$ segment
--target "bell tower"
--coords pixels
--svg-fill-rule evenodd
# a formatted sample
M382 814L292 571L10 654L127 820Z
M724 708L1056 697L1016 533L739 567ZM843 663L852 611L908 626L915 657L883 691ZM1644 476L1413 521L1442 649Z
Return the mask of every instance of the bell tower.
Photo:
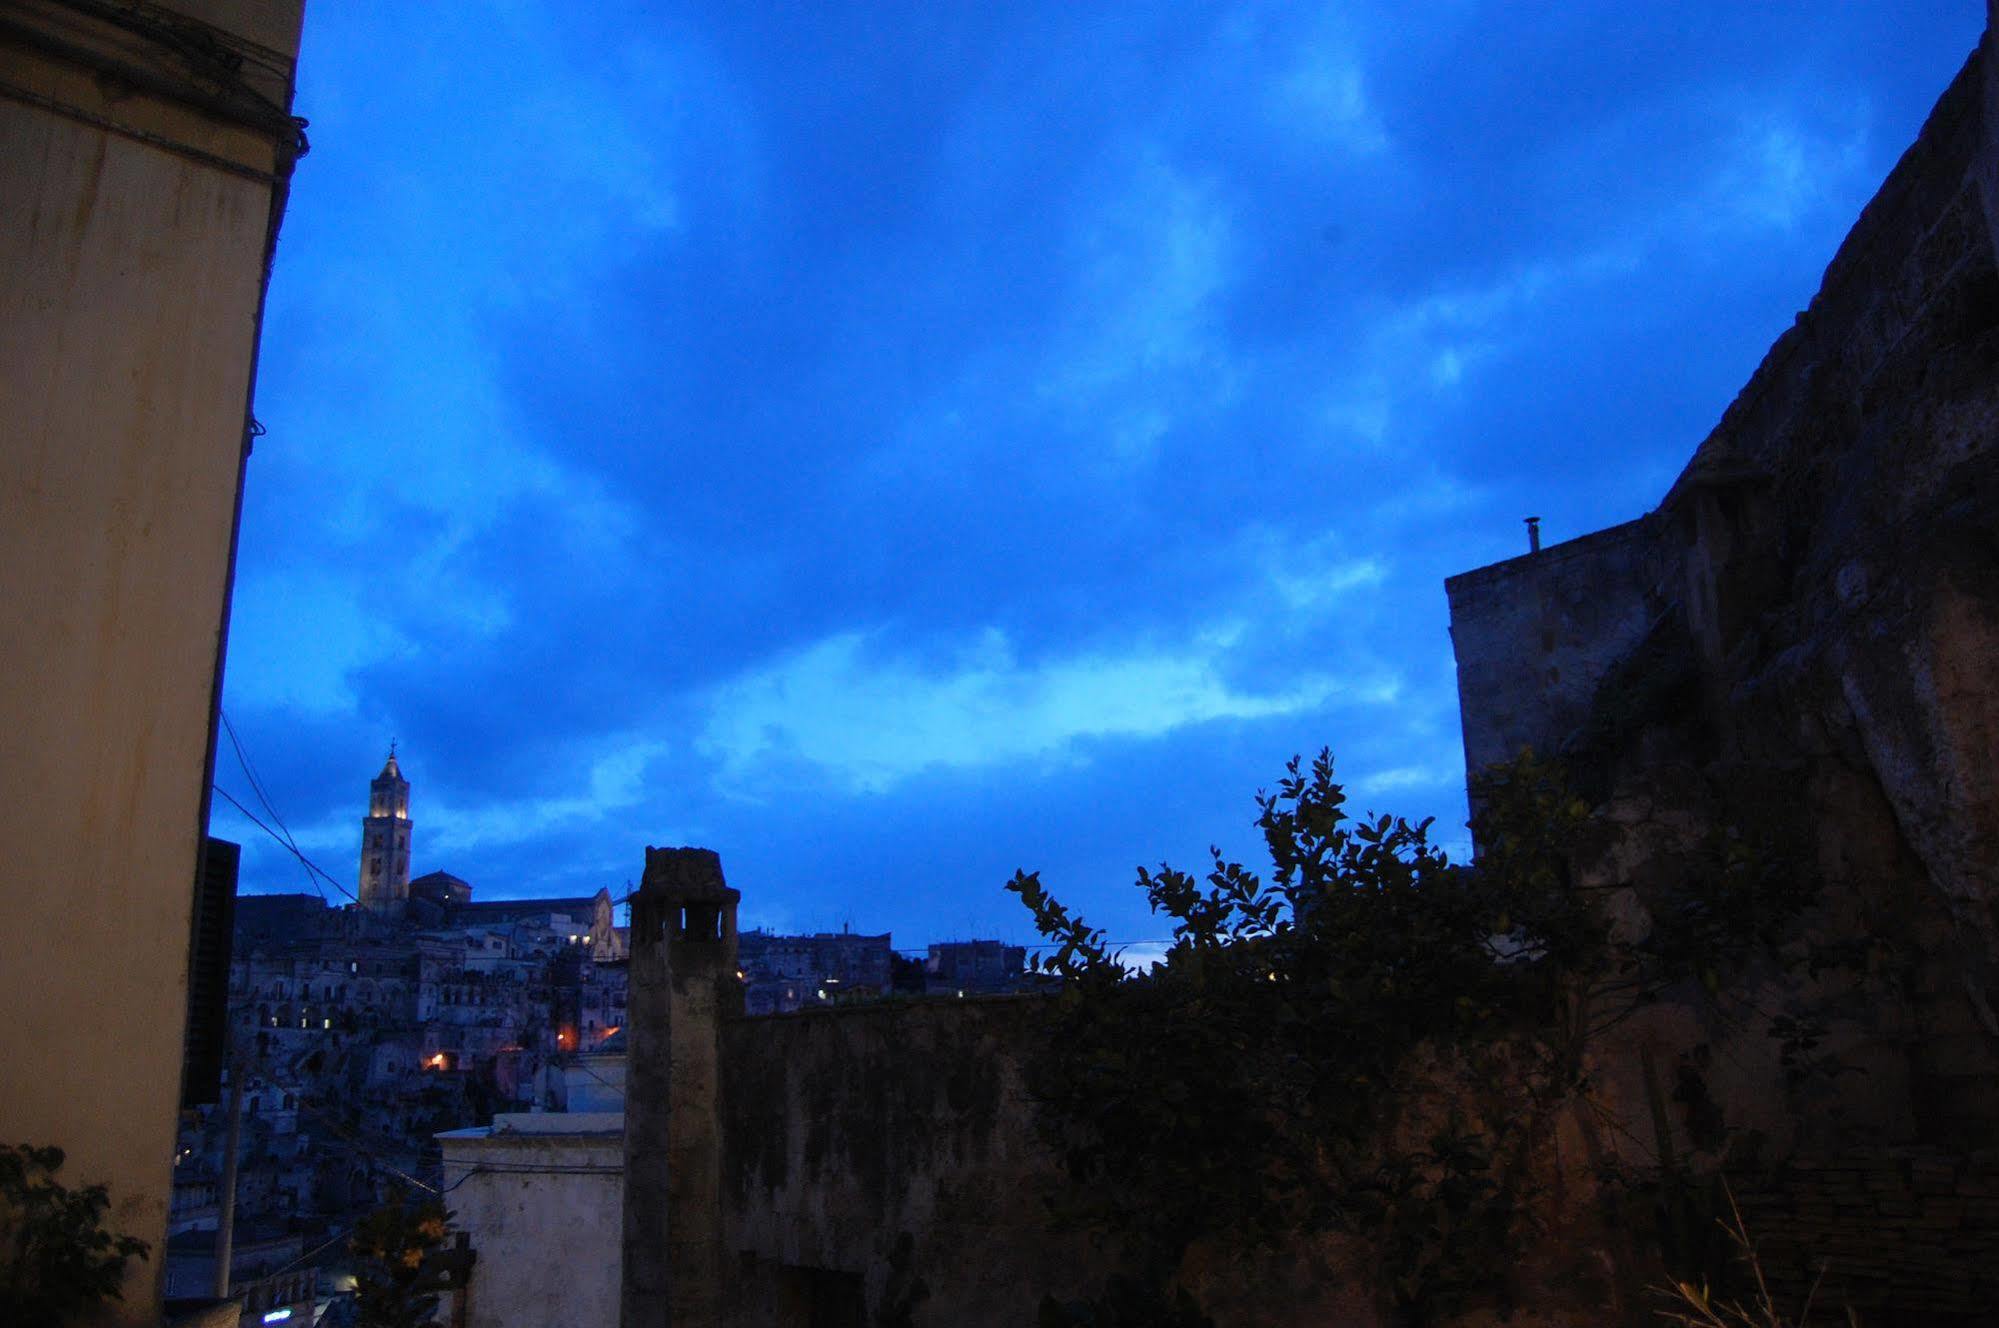
M393 741L384 768L371 782L368 813L363 821L358 895L361 906L369 912L388 917L402 917L408 897L410 832L408 782L402 777Z

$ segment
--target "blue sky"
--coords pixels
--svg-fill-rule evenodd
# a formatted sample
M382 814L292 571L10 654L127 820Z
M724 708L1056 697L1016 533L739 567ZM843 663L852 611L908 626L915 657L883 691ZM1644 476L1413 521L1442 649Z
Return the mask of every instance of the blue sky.
M1293 754L1330 746L1361 805L1436 819L1443 842L1463 846L1462 762L1442 578L1523 550L1525 514L1560 541L1648 509L1811 292L1837 244L1979 37L1979 3L1192 5L657 5L309 5L297 107L313 124L282 235L267 320L224 705L274 804L317 862L351 880L367 784L393 736L413 784L414 870L450 869L488 897L624 889L649 843L712 846L744 898L745 925L894 931L898 944L1029 931L1003 881L1026 866L1120 939L1160 936L1131 880L1137 863L1201 866L1209 843L1256 862L1251 798ZM246 891L306 889L297 866L220 801L214 831L244 841ZM217 782L256 806L225 743Z

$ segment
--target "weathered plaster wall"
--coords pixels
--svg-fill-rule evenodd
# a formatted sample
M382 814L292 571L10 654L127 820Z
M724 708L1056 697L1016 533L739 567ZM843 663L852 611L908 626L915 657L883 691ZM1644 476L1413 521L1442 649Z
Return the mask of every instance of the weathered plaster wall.
M622 1113L500 1114L492 1127L449 1132L438 1137L443 1151L443 1178L456 1229L469 1233L477 1255L468 1300L467 1328L571 1328L575 1325L611 1325L619 1322L624 1142Z
M9 6L0 36L0 494L0 833L9 869L0 893L0 1009L7 1011L9 1052L0 1071L0 1138L61 1144L70 1154L65 1179L109 1184L113 1225L154 1243L154 1260L136 1266L119 1313L133 1323L155 1317L168 1207L192 891L203 800L210 705L225 607L248 389L275 186L133 137L142 132L266 176L280 168L278 142L160 92L109 77L37 44L37 35L96 49L106 60L143 63L169 85L186 76L128 33L110 35L58 7L31 1ZM278 48L247 50L246 70L269 73L287 101L301 4L261 4L257 29ZM186 14L211 18L212 7L184 0Z

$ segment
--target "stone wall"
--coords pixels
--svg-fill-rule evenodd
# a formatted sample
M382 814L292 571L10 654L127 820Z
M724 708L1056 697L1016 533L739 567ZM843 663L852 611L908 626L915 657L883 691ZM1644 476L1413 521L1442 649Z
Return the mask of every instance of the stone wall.
M1987 1152L1963 1157L1928 1147L1855 1150L1833 1160L1796 1163L1774 1176L1737 1182L1737 1200L1745 1223L1757 1243L1765 1274L1780 1306L1803 1306L1817 1283L1815 1321L1846 1323L1845 1308L1852 1307L1868 1325L1990 1323L1999 1299L1999 1154Z
M723 1033L723 1199L727 1247L738 1260L736 1323L751 1324L1033 1324L1041 1294L1092 1291L1104 1265L1080 1235L1052 1230L1041 1194L1054 1165L1036 1138L1018 1067L1038 1002L1021 997L832 1008L730 1022ZM866 1318L841 1318L842 1305L864 1306Z
M1583 885L1631 885L1626 904L1641 927L1679 854L1701 837L1733 827L1821 886L1808 940L1849 952L1835 972L1770 990L1778 1009L1831 1020L1830 1043L1875 1085L1842 1093L1850 1137L1979 1149L1999 1142L1999 677L1999 211L1999 116L1990 33L1827 267L1821 291L1772 349L1654 513L1600 535L1452 579L1450 590L1469 764L1475 769L1526 744L1567 754L1610 829L1577 867ZM1725 1118L1744 1118L1773 1096L1782 1114L1817 1123L1812 1103L1761 1073L1716 1073L1713 1092Z
M1040 1136L1021 1070L1041 1035L1042 997L1015 996L851 1006L729 1021L722 1027L723 1221L732 1296L722 1323L763 1328L1025 1328L1038 1322L1042 1299L1091 1300L1122 1265L1107 1239L1054 1221L1050 1198L1078 1199ZM1256 1255L1195 1246L1180 1277L1221 1328L1384 1326L1378 1274L1350 1241L1307 1237ZM1547 1238L1515 1279L1529 1299L1511 1321L1520 1328L1578 1328L1622 1320L1605 1311L1618 1296L1605 1273L1610 1254L1594 1224L1587 1164L1572 1146L1570 1163L1551 1152L1542 1215Z
M1871 1324L1990 1323L1999 1230L1991 1154L1999 1131L1999 405L1999 68L1990 32L1830 263L1820 291L1768 355L1653 513L1597 536L1464 575L1448 583L1471 769L1528 745L1565 754L1601 816L1573 871L1578 887L1602 889L1639 936L1669 904L1695 847L1719 834L1756 847L1817 888L1779 967L1735 975L1720 993L1684 992L1633 1022L1598 1059L1598 1089L1626 1121L1652 1119L1651 1144L1614 1143L1625 1162L1643 1166L1665 1153L1739 1177L1747 1220L1789 1310L1798 1304L1819 1261L1831 1260L1818 1305L1837 1321L1849 1303ZM1785 1065L1775 1033L1782 1018L1815 1030L1808 1057ZM1666 1097L1640 1082L1640 1054L1658 1064Z

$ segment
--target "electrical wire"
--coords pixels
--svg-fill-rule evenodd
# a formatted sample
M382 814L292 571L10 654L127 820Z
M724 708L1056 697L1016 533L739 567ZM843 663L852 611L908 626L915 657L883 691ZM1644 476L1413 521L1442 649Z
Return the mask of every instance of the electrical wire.
M449 1194L478 1175L594 1175L621 1176L624 1171L623 1165L611 1166L593 1166L582 1164L570 1166L519 1164L481 1162L472 1165L464 1175L446 1185L438 1194Z
M225 710L218 709L218 714L238 762L260 804L289 841L291 835L282 817L276 810L250 762L230 719Z
M218 709L218 714L242 772L258 802L282 834L281 843L296 856L303 857L288 826L270 798L247 756L242 744L225 710ZM313 889L325 900L325 892L313 875L310 866L305 866L306 878Z
M611 1084L579 1059L573 1059L562 1063L565 1069L572 1065L590 1077L603 1087L623 1098L625 1094L624 1086Z
M317 865L294 844L289 842L261 820L230 793L218 784L213 784L213 789L255 826L292 854L312 872L332 885L349 899L356 903L361 902L352 890Z
M262 1276L272 1278L280 1276L304 1264L326 1249L350 1236L360 1223L356 1222L338 1230L334 1235L321 1244L302 1254L296 1259L271 1273Z
M304 1095L297 1095L295 1109L311 1114L343 1141L350 1150L402 1180L432 1194L440 1193L438 1188L400 1169L381 1156L367 1140L349 1130L319 1106L310 1103Z

